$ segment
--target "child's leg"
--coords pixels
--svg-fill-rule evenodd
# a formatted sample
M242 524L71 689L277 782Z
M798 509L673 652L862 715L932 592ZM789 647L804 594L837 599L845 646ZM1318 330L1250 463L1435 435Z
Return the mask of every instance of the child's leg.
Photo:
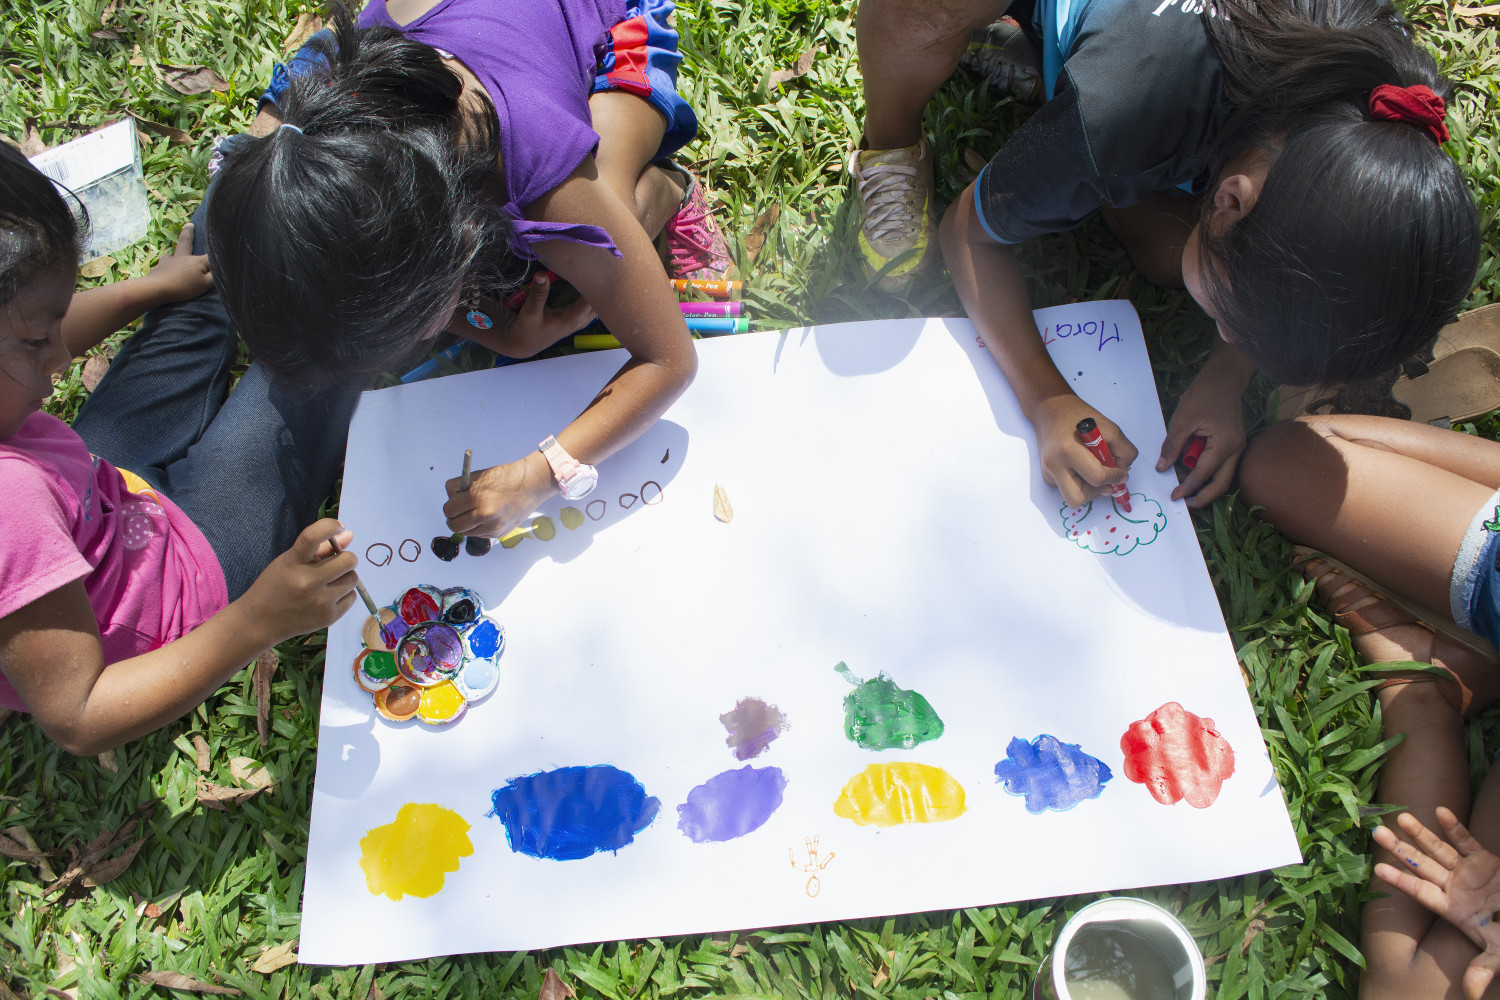
M73 422L73 428L84 439L91 451L117 466L128 469L159 488L162 469L184 456L207 429L229 391L238 340L216 289L196 299L164 306L148 312L140 329L128 340ZM194 253L205 253L205 211L202 205L194 214Z
M1456 432L1379 417L1340 415L1276 423L1252 443L1240 467L1242 493L1249 502L1266 507L1265 515L1283 534L1342 560L1437 614L1450 615L1450 586L1455 561L1470 521L1500 485L1500 444Z
M1178 288L1183 287L1182 270L1182 253L1189 233L1200 217L1201 197L1180 197L1163 193L1157 193L1126 209L1102 208L1101 214L1109 228L1124 246L1136 270L1149 281L1159 286Z
M895 149L913 145L920 139L923 111L939 87L952 75L966 49L971 32L1001 17L1009 3L1003 0L862 0L857 11L856 32L866 106L865 147L874 150Z
M601 178L636 215L648 235L655 238L680 206L686 189L686 178L675 170L666 170L652 163L657 157L667 125L661 113L644 99L623 91L600 91L590 97L589 104L595 130L600 138L595 160Z

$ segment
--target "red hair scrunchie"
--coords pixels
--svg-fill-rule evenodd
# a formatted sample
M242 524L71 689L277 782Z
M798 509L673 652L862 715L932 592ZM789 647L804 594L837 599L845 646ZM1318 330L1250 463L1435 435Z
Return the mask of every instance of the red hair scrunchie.
M1369 99L1369 111L1373 119L1413 124L1425 130L1439 144L1449 139L1449 133L1444 122L1445 104L1442 98L1425 85L1402 86L1383 84L1374 88Z

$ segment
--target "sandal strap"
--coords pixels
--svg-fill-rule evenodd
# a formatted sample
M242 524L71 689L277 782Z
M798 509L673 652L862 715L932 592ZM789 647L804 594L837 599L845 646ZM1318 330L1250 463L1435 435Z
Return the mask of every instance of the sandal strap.
M1375 596L1377 600L1356 609L1348 608L1332 611L1335 622L1345 628L1353 635L1365 635L1393 626L1413 624L1435 633L1430 626L1402 608L1388 601L1382 594L1368 592L1359 596Z

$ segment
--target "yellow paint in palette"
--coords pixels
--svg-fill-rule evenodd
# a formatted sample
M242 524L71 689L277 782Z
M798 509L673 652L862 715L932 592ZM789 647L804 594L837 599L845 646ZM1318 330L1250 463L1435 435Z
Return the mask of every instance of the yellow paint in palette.
M423 722L434 725L439 725L454 721L463 715L467 705L467 700L455 684L450 680L446 680L436 685L422 688L417 716Z
M836 815L863 825L886 827L907 823L928 823L952 820L963 814L966 810L964 789L954 777L942 768L913 762L893 762L870 765L847 782L834 805Z
M473 846L468 836L470 824L453 811L433 803L407 803L401 807L392 823L372 829L360 840L361 856L360 865L364 872L369 892L399 901L403 896L430 897L442 890L447 872L457 872L461 858L473 855Z

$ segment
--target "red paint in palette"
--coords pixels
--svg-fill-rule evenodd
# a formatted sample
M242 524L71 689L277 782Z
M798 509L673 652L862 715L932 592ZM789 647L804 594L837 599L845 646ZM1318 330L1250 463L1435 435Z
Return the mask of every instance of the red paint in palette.
M438 601L430 594L419 588L414 587L407 591L400 600L399 611L401 618L409 624L413 625L440 620L440 609Z
M1196 716L1175 702L1168 702L1143 719L1132 723L1120 741L1124 762L1124 774L1131 781L1143 784L1158 802L1168 805L1184 800L1194 808L1207 808L1217 799L1223 782L1234 773L1234 757L1231 745L1215 730L1213 719Z

